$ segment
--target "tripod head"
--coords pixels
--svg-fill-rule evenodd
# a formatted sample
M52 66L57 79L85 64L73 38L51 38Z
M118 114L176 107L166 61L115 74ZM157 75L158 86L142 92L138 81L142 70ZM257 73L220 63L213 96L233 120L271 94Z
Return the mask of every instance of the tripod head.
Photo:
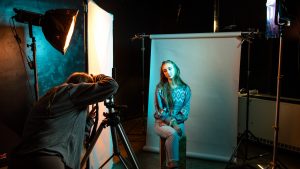
M104 102L104 104L108 110L108 113L116 113L116 110L124 109L127 108L127 105L116 105L114 101L114 96L112 95L111 97L107 98Z
M107 107L105 108L111 109L115 107L114 98L114 96L112 96L108 98L104 101L104 105Z

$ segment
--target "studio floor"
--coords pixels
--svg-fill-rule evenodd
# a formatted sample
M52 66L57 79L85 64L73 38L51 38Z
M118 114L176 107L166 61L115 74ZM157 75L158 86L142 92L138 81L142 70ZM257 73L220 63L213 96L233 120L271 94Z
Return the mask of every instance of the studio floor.
M232 163L192 158L187 157L186 162L186 169L249 169L272 169L270 163L272 160L273 155L272 152L272 147L252 142L242 142L238 149L238 154L233 162L237 163ZM122 123L123 127L132 147L137 158L137 160L140 165L140 169L160 169L160 160L159 153L150 152L142 150L145 144L146 138L146 134L145 130L146 120L143 120L143 118L136 118ZM278 150L278 159L276 162L277 166L276 169L300 169L300 154L294 152L283 150ZM125 168L122 163L116 155L113 160L114 161L113 169L121 169ZM127 158L124 148L119 140L119 146L122 157ZM0 167L0 169L5 169L8 167Z
M251 142L247 142L247 144L244 140L238 149L238 154L236 158L235 158L237 163L232 163L207 160L192 158L187 158L186 165L186 169L244 169L251 168L264 169L271 168L271 164L273 155L272 151L272 147L264 145L259 143ZM145 151L142 149L145 144L146 139L146 135L145 130L146 121L141 118L130 120L122 123L122 127L123 126L137 157L141 169L160 169L160 162L159 153L156 153ZM277 154L279 159L276 162L278 169L284 168L291 169L300 169L300 154L284 150L278 150ZM116 157L115 162L113 169L120 169L124 168L121 162ZM124 153L121 143L120 145L121 153ZM247 154L245 152L247 148Z

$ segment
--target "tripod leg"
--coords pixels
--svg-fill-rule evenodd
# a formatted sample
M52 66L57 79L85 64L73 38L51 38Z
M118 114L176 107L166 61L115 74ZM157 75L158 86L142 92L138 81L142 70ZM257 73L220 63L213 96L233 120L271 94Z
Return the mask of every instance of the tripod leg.
M108 162L116 155L115 153L109 157L99 168L100 169L102 169L107 163ZM121 161L123 165L126 169L129 169L127 165L126 164L125 160L121 155L119 152L118 156Z
M103 129L104 127L105 129L105 124L101 123L100 127L99 128L95 134L94 138L93 139L90 144L90 145L86 151L85 155L84 156L81 161L80 168L82 169L88 158L96 143Z
M100 169L104 167L108 161L109 162L114 156L114 154L112 155L99 167Z
M129 168L126 164L126 161L125 160L121 155L120 153L118 156L122 163L126 169L130 169Z
M129 140L125 133L125 132L121 124L120 123L117 125L117 129L118 133L121 137L120 137L124 146L125 146L125 149L128 155L134 164L134 165L136 169L140 169L139 164L132 148L129 142Z
M113 154L118 156L122 163L126 169L129 169L127 165L126 166L126 162L125 160L121 155L119 149L119 147L117 141L117 134L115 126L109 126L111 127L111 131L113 146Z

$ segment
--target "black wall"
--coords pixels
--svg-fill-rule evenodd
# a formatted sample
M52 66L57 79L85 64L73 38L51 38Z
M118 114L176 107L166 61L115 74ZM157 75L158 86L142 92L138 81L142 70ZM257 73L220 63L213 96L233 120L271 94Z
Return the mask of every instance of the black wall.
M26 116L32 105L34 92L33 87L33 72L28 68L26 57L31 57L32 53L26 46L31 40L28 35L27 25L16 23L18 33L22 41L21 45L25 53L22 59L18 46L10 29L9 18L14 15L13 8L17 8L40 13L44 13L47 9L66 8L78 8L80 12L71 44L66 55L62 55L51 46L45 39L40 28L34 27L34 34L37 40L37 59L40 89L40 95L44 94L48 89L63 82L72 71L85 71L83 52L83 31L82 0L77 0L0 0L0 76L1 80L0 85L0 126L1 134L6 135L5 139L1 139L0 146L0 153L10 150L17 141L16 137L20 136ZM114 15L114 66L116 70L116 78L120 86L116 99L117 104L124 104L129 107L121 113L121 118L125 120L146 115L147 107L150 54L151 45L149 38L145 38L144 66L141 49L142 45L142 40L130 40L137 33L153 34L213 32L213 23L214 1L158 0L94 0L99 6ZM266 13L265 2L260 0L229 0L223 1L219 0L219 31L239 31L258 30L262 32L265 30L265 22ZM300 82L299 49L300 44L299 1L288 1L287 6L293 19L292 26L287 28L284 38L283 74L282 95L286 97L300 98ZM251 80L250 88L255 88L266 94L275 95L278 48L278 39L267 39L258 36L253 42L251 52ZM245 43L242 50L241 77L241 88L245 88L245 68L247 53L247 44ZM145 111L143 114L143 105L145 105ZM144 84L143 81L143 67L144 69ZM143 90L145 102L143 102Z
M81 8L81 2L51 0L47 1L31 0L17 0L13 1L7 0L2 0L0 4L0 80L0 131L1 135L0 144L0 153L9 151L18 141L22 133L23 125L35 99L33 70L29 68L27 59L32 59L32 50L26 46L32 44L32 40L29 36L28 25L21 23L15 23L16 31L14 32L14 26L11 17L15 15L13 8L21 9L43 14L49 9L64 8ZM83 38L82 34L83 30L82 24L82 15L80 15L75 30L70 46L66 55L63 55L54 49L46 40L40 27L33 26L33 35L36 40L36 47L37 65L39 88L39 93L41 97L48 89L65 81L66 77L71 73L77 71L84 71L83 43ZM18 35L21 40L19 45L14 37Z
M151 34L188 33L213 32L213 24L214 0L209 1L159 0L150 1L144 0L133 0L129 1L123 0L102 0L97 2L100 6L106 10L114 14L114 45L115 65L119 82L121 85L117 100L121 103L126 104L130 107L124 114L125 118L130 118L136 116L140 116L142 111L142 63L141 40L129 41L134 34L140 33ZM219 32L238 31L248 32L251 31L257 31L261 33L254 38L251 46L250 67L251 75L249 83L250 89L258 89L260 93L276 96L276 86L278 55L278 39L267 39L264 34L266 27L266 2L259 0L229 0L223 1L219 0ZM296 87L300 85L299 37L300 39L299 31L300 27L299 20L300 16L299 11L300 7L298 1L289 1L285 3L292 21L292 25L285 30L284 41L282 71L284 77L282 80L282 97L300 98L300 90ZM247 75L247 43L243 43L242 50L242 57L240 77L240 88L245 88ZM150 39L145 38L146 47L145 58L145 92L146 101L145 105L147 106L148 83L150 55L151 44Z

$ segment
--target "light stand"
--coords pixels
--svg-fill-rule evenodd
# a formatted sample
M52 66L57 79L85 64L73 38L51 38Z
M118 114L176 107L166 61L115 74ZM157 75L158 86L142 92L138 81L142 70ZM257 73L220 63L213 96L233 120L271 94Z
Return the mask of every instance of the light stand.
M279 123L279 118L280 104L280 100L281 78L281 69L282 51L282 28L280 25L279 29L280 33L279 48L278 64L277 81L277 85L276 102L276 106L275 119L275 123L273 127L274 131L274 136L273 149L273 153L272 160L271 165L270 163L272 169L275 169L280 166L277 165L277 147L278 141Z
M28 24L29 28L29 35L32 40L32 42L29 46L28 44L27 47L31 47L31 50L33 54L33 61L29 63L29 67L33 69L34 71L34 81L35 97L37 102L39 98L39 94L38 79L37 69L36 58L36 41L34 36L33 35L32 28L32 24L30 23Z
M279 32L279 44L278 63L277 78L276 99L276 106L275 119L275 123L273 127L274 131L273 146L273 152L272 161L267 168L270 169L284 168L287 169L287 167L282 163L278 160L277 153L278 140L279 132L279 125L280 105L281 84L281 77L282 79L281 72L282 51L283 41L283 37L284 31L286 27L290 26L291 22L289 18L287 16L287 10L284 3L280 0L276 0L275 19L274 23L278 26Z
M251 48L252 40L255 38L256 34L255 32L251 32L247 33L243 33L242 36L242 40L241 45L246 41L248 42L247 53L247 72L246 91L246 120L245 125L246 123L246 127L245 131L241 134L239 141L232 154L228 164L227 164L226 168L230 168L230 164L234 163L237 154L242 142L245 142L245 152L244 156L243 163L245 163L245 161L254 159L260 157L261 157L265 154L261 154L250 158L248 156L248 146L249 138L253 139L257 142L259 143L259 139L249 130L249 111L250 95L250 91L249 87L251 71L250 70L250 66ZM247 164L245 165L251 168L256 168Z
M275 119L275 123L273 127L274 131L273 152L272 161L267 168L267 169L271 168L270 169L284 168L287 169L287 167L282 163L278 160L277 153L278 140L279 132L279 124L280 106L280 102L281 84L281 78L282 78L281 74L281 70L282 52L282 44L284 28L287 26L290 26L290 21L285 22L287 23L281 23L283 24L278 23L279 29L279 33L280 37L279 42L279 49L278 64L277 79L276 106Z
M134 167L134 169L140 169L140 165L139 164L132 148L129 142L129 140L125 133L125 132L120 122L120 118L119 116L120 112L114 110L117 109L126 108L126 106L118 106L114 104L114 101L112 96L111 98L106 100L104 103L108 110L108 112L104 112L103 114L105 118L101 123L94 136L90 143L90 144L84 156L81 161L81 169L83 168L85 163L86 163L91 152L101 134L102 130L107 127L110 127L113 145L113 153L100 167L100 169L104 167L114 156L117 156L121 161L124 167L127 169ZM121 154L119 149L118 142L118 134L125 148L126 152L129 157L131 161L133 166L129 167L128 164Z
M84 18L83 16L84 22L84 50L85 64L86 72L88 72L88 0L83 0L83 7L84 13L83 11Z

